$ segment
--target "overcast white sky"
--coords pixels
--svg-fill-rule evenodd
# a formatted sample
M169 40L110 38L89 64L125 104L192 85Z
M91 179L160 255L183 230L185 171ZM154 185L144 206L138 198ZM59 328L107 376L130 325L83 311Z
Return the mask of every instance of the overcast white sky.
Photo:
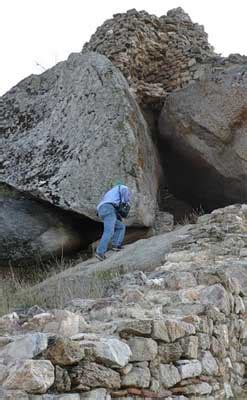
M58 62L67 58L70 53L80 51L83 45L103 22L117 12L124 12L129 9L145 10L158 16L165 14L169 9L180 6L189 14L193 21L204 25L206 31L209 35L209 40L217 52L226 55L233 53L247 54L247 26L246 22L247 0L115 0L6 0L0 0L0 92L0 96L25 77L33 73L41 73L42 69L38 64L45 68L49 68Z

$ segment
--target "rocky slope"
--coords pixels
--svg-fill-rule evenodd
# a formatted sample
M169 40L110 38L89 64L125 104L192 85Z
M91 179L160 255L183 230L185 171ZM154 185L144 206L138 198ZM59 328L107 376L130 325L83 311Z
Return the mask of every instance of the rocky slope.
M246 338L247 236L247 206L239 205L217 210L211 214L200 217L197 224L178 229L172 245L168 234L128 246L121 255L113 256L103 263L91 264L94 274L87 278L96 289L94 298L89 298L74 291L72 277L78 278L85 268L82 264L67 272L67 284L70 288L71 299L63 298L60 290L60 301L67 301L62 309L42 309L36 306L30 309L21 309L0 319L0 358L2 367L0 376L1 398L49 400L110 399L147 399L156 398L184 400L240 398L245 392ZM162 253L164 257L144 265L142 257L150 242L155 254ZM96 272L101 273L102 285L101 292L97 291ZM117 265L117 258L122 257L122 269L114 276L113 272ZM48 280L43 288L44 298L48 295L50 282ZM132 272L127 257L135 259L136 267ZM154 239L159 240L155 248Z

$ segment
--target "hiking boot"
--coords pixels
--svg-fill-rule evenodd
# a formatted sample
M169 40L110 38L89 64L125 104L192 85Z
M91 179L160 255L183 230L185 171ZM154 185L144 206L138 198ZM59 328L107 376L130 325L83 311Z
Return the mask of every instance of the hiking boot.
M95 257L99 259L101 261L102 261L106 260L106 256L103 254L97 253L96 251L95 256Z
M124 247L120 245L118 246L112 246L112 250L115 251L120 251L124 249Z

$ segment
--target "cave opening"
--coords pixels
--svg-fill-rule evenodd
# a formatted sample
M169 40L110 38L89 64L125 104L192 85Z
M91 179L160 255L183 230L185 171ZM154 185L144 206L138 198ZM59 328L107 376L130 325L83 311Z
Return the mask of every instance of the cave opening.
M160 210L169 212L174 215L175 222L179 223L190 215L199 215L212 212L215 209L227 206L231 204L237 203L246 198L246 186L243 182L237 181L231 184L218 173L212 166L207 163L196 153L192 153L186 149L177 149L174 143L159 136L158 142L158 146L160 161L163 171L163 176L161 180L158 201Z

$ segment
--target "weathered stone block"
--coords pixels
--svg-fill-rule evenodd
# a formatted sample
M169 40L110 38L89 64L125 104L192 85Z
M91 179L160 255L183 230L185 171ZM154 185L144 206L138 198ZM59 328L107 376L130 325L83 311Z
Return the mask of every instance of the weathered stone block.
M30 398L28 394L27 393L20 390L5 390L1 388L0 389L0 399L3 400L29 400Z
M165 342L170 342L169 333L168 335L168 330L167 326L166 321L162 320L155 320L153 323L153 330L152 335L153 339L157 340L161 340Z
M113 368L121 368L127 365L132 355L130 348L127 344L117 339L113 338L111 339L101 340L95 344L94 350L94 354L97 361L102 363Z
M55 378L54 387L57 392L61 393L65 392L69 392L71 389L71 381L67 370L60 367L61 366L56 365L55 368Z
M42 360L25 360L21 361L17 361L10 367L7 378L3 381L3 387L6 389L16 389L23 390L29 393L44 393L51 387L54 382L54 368L50 361Z
M84 329L87 329L88 325L86 323L84 319L81 315L71 312L67 310L56 310L51 313L44 313L36 315L26 323L24 325L25 329L41 331L41 332L52 333L63 336L68 337L75 335Z
M222 344L223 344L225 348L229 348L229 333L228 326L225 324L219 324L221 325L216 325L214 328L214 333L218 339L221 343Z
M216 375L218 372L218 365L215 359L211 353L210 351L205 351L202 355L201 364L202 362L202 373L206 375Z
M85 355L83 349L81 348L79 343L67 338L56 338L54 342L48 349L46 352L45 357L51 361L53 365L67 366L71 365L76 364L83 359Z
M153 360L156 356L158 352L158 346L156 342L153 339L149 338L138 337L134 337L129 339L127 343L131 350L132 354L130 361L148 361Z
M169 388L174 386L176 383L180 382L182 378L181 377L179 372L177 368L171 364L161 364L159 370L160 375L159 377L161 382L165 388Z
M117 330L119 333L121 337L128 337L129 335L142 336L147 336L151 335L152 327L152 320L146 319L148 320L123 320L118 322L117 325L118 326Z
M158 352L161 362L167 364L171 362L174 362L180 359L183 353L183 350L179 342L175 342L175 343L164 344L160 344L158 350Z
M202 333L198 333L197 335L199 342L199 349L204 350L208 350L210 347L211 340L209 335L207 334Z
M199 341L197 336L189 336L181 339L181 344L183 351L183 356L186 358L192 359L196 359L198 355L198 347Z
M146 368L134 367L129 373L122 378L122 386L125 387L131 387L144 388L148 388L150 384L151 375L149 369L150 368Z
M180 320L176 320L168 319L170 320L166 320L166 324L168 332L169 337L172 342L179 338L180 338L186 335L191 335L195 334L195 328L193 325Z
M72 386L72 390L82 391L84 390L88 390L91 388L97 388L99 387L111 389L119 389L121 385L121 381L119 373L111 369L93 362L85 362L87 361L81 363L81 365L73 367L69 370L70 377Z
M190 378L198 376L202 373L202 366L199 360L181 360L181 361L177 361L177 367L182 379Z
M201 294L201 299L202 304L209 305L213 305L219 308L219 310L223 312L227 315L230 313L231 309L230 307L229 296L227 292L224 287L220 284L216 284L202 289Z
M190 385L186 386L186 393L190 394L194 394L203 395L211 394L212 390L212 386L210 385L206 382L202 382L202 383Z
M23 359L27 359L32 358L36 356L46 349L48 344L47 335L42 333L34 333L30 334L26 334L25 336L17 338L12 342L3 347L0 351L0 358L3 358L7 360Z

